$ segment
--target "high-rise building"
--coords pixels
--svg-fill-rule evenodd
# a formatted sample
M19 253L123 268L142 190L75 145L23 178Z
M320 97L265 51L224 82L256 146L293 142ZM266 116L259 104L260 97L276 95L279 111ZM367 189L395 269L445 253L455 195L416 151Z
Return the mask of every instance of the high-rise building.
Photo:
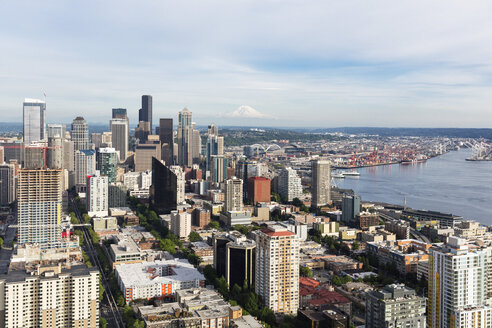
M45 154L44 143L38 143L34 143L25 146L24 151L24 168L30 169L45 168Z
M152 101L152 96L150 95L143 95L142 98L142 107L139 111L139 122L143 121L149 123L149 134L152 134L152 106L153 108Z
M193 154L192 146L193 148L193 137L192 116L192 112L185 108L179 112L178 127L178 164L185 166L192 166L193 162L192 158Z
M173 165L174 149L173 126L173 118L161 118L159 128L159 137L161 144L162 149L161 154L161 158L167 166Z
M366 299L366 320L365 327L370 328L378 328L382 327L387 328L393 327L418 328L426 328L426 299L416 295L415 290L409 288L402 284L394 284L386 286L379 291L373 291L367 294Z
M69 170L67 171L71 172L75 171L75 166L74 161L75 157L74 142L71 140L64 140L63 145L63 168Z
M157 210L165 213L169 213L173 210L176 210L178 202L177 200L178 178L174 172L169 167L165 166L162 162L155 158L152 158L152 184L149 191L151 200L153 205Z
M299 305L299 241L294 233L290 232L284 227L277 225L272 225L267 228L256 231L256 268L255 285L256 293L262 298L265 305L276 313L293 314L297 313Z
M127 119L112 119L110 122L110 128L112 136L112 147L116 149L119 153L119 159L124 162L126 160L129 147L129 123Z
M233 177L225 181L225 186L224 195L225 199L224 206L224 212L226 213L230 211L243 211L243 180Z
M15 165L11 164L4 163L0 165L0 206L5 206L11 204L15 199L15 186L16 188L15 179Z
M64 143L64 139L57 134L48 138L48 144L49 148L46 149L47 163L47 167L54 169L60 169L64 168L64 148L63 150Z
M113 108L112 111L112 118L115 119L126 119L128 118L127 113L127 109L123 108Z
M152 158L161 159L161 150L160 141L156 141L152 142L147 140L147 143L140 143L135 146L135 153L134 157L135 169L136 172L141 172L149 170L152 170Z
M209 168L211 181L216 185L217 185L227 179L227 170L228 162L227 158L224 157L224 155L212 155L210 159L210 164L211 164Z
M66 125L62 124L48 124L48 138L57 137L64 139L66 134Z
M172 210L171 213L171 232L180 238L186 240L189 236L191 232L191 214L185 211L181 210Z
M270 179L262 177L252 177L247 180L247 199L255 205L260 202L269 202L271 199L271 183Z
M113 148L108 148L100 148L97 152L97 160L96 169L100 171L100 175L108 177L108 183L115 183L117 179L117 175L118 155L117 151Z
M58 265L50 267L40 267L36 272L16 271L10 272L6 275L0 276L0 326L7 328L25 328L46 327L55 328L76 327L99 328L99 271L95 268L88 268L85 264L64 268Z
M278 177L278 190L281 197L285 198L289 202L296 198L301 198L303 194L301 180L296 171L289 167L285 167L280 173Z
M5 161L5 148L2 146L0 146L0 164L3 164Z
M74 151L81 150L85 150L89 149L89 133L88 124L83 117L76 117L73 121L71 127L71 139L74 144Z
M18 216L18 239L20 244L33 243L37 243L43 248L54 248L60 246L62 239L60 226L62 210L62 170L40 169L31 170L27 169L21 169L18 173L18 192L17 196Z
M46 136L46 103L43 101L35 99L31 99L25 98L23 105L23 130L24 144L28 145L34 142L45 140Z
M77 191L81 192L85 192L86 188L86 182L87 176L91 176L95 174L96 168L96 161L95 150L79 150L75 152L75 181L74 181Z
M210 170L212 156L217 155L223 155L224 153L224 138L223 136L213 135L209 135L207 139L206 148L206 170ZM215 130L217 129L212 129Z
M202 145L200 132L196 129L195 130L195 125L193 122L193 137L192 142L193 140L192 151L192 162L195 163L200 163L201 153L201 149Z
M489 305L491 301L487 294L487 284L490 261L487 250L471 247L466 240L456 237L449 237L447 244L430 248L429 263L429 275L427 317L427 328L439 328L452 327L456 328L475 327L490 327L492 319L492 310Z
M87 177L86 205L89 216L108 216L108 201L109 197L108 192L108 177L106 176L93 175Z
M185 201L185 184L186 182L185 177L185 173L181 167L176 165L168 167L173 173L176 177L176 201L178 205L184 203Z
M127 194L128 188L123 184L118 182L116 183L110 183L108 187L108 204L109 208L120 207L128 206L127 205Z
M344 195L342 199L342 220L345 224L356 225L356 217L360 212L360 207L361 209L360 202L360 196L356 195L351 196L349 195Z
M100 133L91 133L91 142L94 146L94 147L97 151L100 147L101 149L102 141L102 134Z
M318 207L330 204L331 202L331 163L326 160L313 160L312 163L312 204L314 207Z
M214 255L214 267L219 277L224 276L231 289L236 284L241 287L243 286L245 282L250 286L253 286L255 282L255 259L256 243L252 240L248 239L243 235L238 232L232 231L234 232L214 235L213 239Z
M150 122L140 121L135 129L135 137L138 141L140 143L146 143L146 141L148 140L148 136L151 134L150 127Z

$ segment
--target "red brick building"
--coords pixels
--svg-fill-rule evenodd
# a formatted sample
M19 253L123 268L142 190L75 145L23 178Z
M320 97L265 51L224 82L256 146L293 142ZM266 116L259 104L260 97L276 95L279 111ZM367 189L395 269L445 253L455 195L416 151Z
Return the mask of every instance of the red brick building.
M249 177L247 183L247 199L255 204L259 202L269 202L271 198L271 183L270 179L263 177Z
M200 227L200 229L202 229L206 227L210 222L211 215L210 211L198 208L193 209L192 218L192 225L195 226Z

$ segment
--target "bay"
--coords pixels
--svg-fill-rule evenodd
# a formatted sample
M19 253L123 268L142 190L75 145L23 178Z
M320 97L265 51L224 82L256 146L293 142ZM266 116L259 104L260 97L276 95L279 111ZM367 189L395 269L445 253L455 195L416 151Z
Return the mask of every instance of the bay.
M392 204L403 205L405 196L407 206L416 209L424 209L459 215L471 220L475 220L487 225L492 225L492 161L475 162L465 161L466 158L471 156L471 149L462 149L462 150L450 152L438 157L433 158L424 163L405 165L400 164L356 169L360 173L360 177L348 177L344 179L333 179L339 188L353 189L360 196L363 201L384 202Z

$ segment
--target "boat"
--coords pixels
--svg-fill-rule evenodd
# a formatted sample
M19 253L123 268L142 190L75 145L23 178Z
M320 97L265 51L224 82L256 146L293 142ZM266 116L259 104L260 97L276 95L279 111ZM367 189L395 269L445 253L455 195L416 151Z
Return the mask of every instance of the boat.
M340 174L344 175L344 177L349 176L360 176L360 173L356 171L345 171Z
M335 178L342 179L346 177L341 173L334 173L330 176L333 178Z
M413 164L422 163L426 162L428 158L424 155L420 155L415 158L411 159L405 159L401 161L400 160L400 164L405 165Z

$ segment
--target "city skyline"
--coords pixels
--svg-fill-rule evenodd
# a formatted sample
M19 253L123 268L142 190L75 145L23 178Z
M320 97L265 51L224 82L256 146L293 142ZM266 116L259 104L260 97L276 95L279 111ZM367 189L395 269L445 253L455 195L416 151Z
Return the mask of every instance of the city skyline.
M485 127L492 124L492 116L488 114L491 94L490 75L492 49L488 44L492 24L487 16L491 4L434 2L431 6L427 3L403 2L380 5L356 1L341 3L287 3L267 2L191 4L164 4L156 2L140 4L106 2L102 4L69 5L56 1L47 4L11 3L4 8L9 14L0 24L6 33L0 38L8 51L1 55L4 97L0 107L4 121L20 121L22 116L20 104L25 97L40 98L46 92L47 116L69 123L74 113L85 116L88 122L106 122L112 107L127 107L130 121L137 123L140 95L149 94L154 98L154 118L174 117L184 106L193 111L197 125L205 125L213 121L220 125L290 126L364 126ZM44 20L25 19L43 14ZM60 23L68 28L59 29Z

